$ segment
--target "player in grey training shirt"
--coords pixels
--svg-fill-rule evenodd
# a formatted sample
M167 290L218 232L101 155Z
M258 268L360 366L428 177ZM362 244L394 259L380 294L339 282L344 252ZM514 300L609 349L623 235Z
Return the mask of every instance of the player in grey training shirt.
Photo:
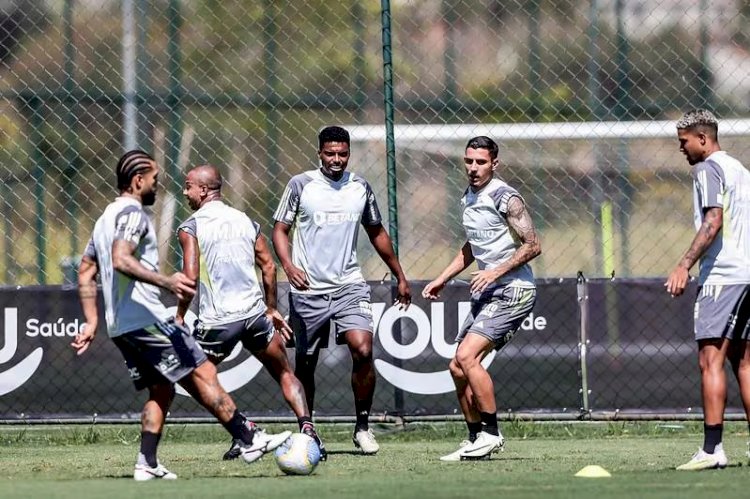
M116 168L117 186L121 195L107 207L95 225L92 237L83 256L79 272L79 293L86 323L82 332L75 337L72 346L79 355L85 352L95 338L98 322L96 276L101 275L106 313L107 331L122 353L136 389L148 388L148 399L143 408L140 450L133 475L137 481L178 478L157 461L157 449L166 417L174 395L174 383L178 383L215 416L233 437L242 441L242 458L248 462L256 461L265 452L281 444L290 432L273 438L255 431L237 410L233 401L218 383L216 370L186 329L176 324L160 300L160 288L175 294L179 300L189 300L195 294L195 281L181 272L166 276L158 272L158 255L154 227L143 208L155 202L159 169L155 161L143 151L133 150L122 156Z
M747 344L750 325L750 172L738 161L721 150L718 140L718 121L710 111L699 109L686 113L676 124L680 149L692 167L694 210L694 219L697 232L690 247L667 279L665 285L671 296L679 296L685 291L689 278L689 270L700 260L698 281L699 287L694 309L695 335L698 344L704 419L704 444L690 460L677 468L681 470L697 470L726 467L727 461L722 442L727 385L724 364L729 360L739 384L747 419L750 426L750 349Z
M470 184L461 200L462 220L467 239L455 258L438 277L425 287L422 294L424 298L435 300L448 282L476 260L479 270L473 273L471 284L471 310L457 337L458 347L449 367L455 384L459 403L469 430L469 440L456 451L440 458L445 461L455 461L488 457L502 448L504 441L498 427L493 381L481 362L491 350L500 349L510 341L534 305L536 294L534 279L528 262L541 253L541 246L524 200L516 190L493 176L498 164L498 146L491 138L481 136L470 139L465 149L464 162Z
M295 333L297 377L304 383L309 409L313 409L315 390L314 375L320 348L327 345L329 324L336 328L336 342L348 346L353 360L352 383L357 421L353 436L354 444L367 454L373 454L380 449L367 424L375 387L375 374L372 356L373 325L369 290L357 261L356 251L359 226L363 226L372 244L397 280L397 303L406 308L411 300L409 285L393 250L391 239L383 227L375 196L366 180L347 170L350 154L350 139L347 130L337 126L323 128L318 136L320 168L293 177L287 185L274 217L276 221L273 231L273 245L291 285L290 302L290 320ZM295 228L291 256L289 233L294 224Z
M325 450L316 433L307 406L303 387L293 372L284 349L284 340L291 338L292 331L276 308L276 267L265 237L261 234L259 225L242 212L225 204L221 198L222 178L218 169L211 165L201 165L188 171L183 192L194 214L179 226L177 232L183 255L183 271L189 278L199 280L198 319L194 333L200 345L212 361L217 364L226 358L239 341L261 361L281 387L285 399L297 417L300 430L315 439L324 455ZM177 322L182 324L191 301L189 297L184 297L178 304ZM241 442L235 441L223 458L230 459L238 458ZM265 302L256 274L256 265L261 269Z

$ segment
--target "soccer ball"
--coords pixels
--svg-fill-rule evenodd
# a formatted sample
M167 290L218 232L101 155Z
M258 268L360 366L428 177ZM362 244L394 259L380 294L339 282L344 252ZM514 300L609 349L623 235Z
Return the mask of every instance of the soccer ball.
M312 473L320 460L320 450L318 445L312 437L302 433L294 433L280 446L274 452L275 460L278 466L285 474L292 475L308 475Z

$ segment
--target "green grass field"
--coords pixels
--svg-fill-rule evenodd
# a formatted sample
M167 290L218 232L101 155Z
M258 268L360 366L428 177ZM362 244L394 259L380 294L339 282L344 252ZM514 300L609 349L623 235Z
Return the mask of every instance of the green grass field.
M750 473L745 456L747 428L744 424L728 424L724 444L731 463L725 471L677 472L673 467L687 460L701 442L699 423L551 423L505 422L502 427L507 439L506 450L489 461L453 463L438 462L439 455L452 451L463 436L463 425L452 423L374 426L382 451L375 456L357 455L350 441L350 425L323 425L319 427L332 456L309 477L286 477L276 467L270 455L250 466L240 462L223 462L220 457L227 447L227 437L217 425L169 425L160 450L160 459L180 477L174 482L134 483L131 476L138 440L137 426L0 427L0 497L140 497L326 497L388 498L405 497L592 497L647 497L664 498L747 497L750 484ZM578 478L573 475L588 464L598 464L613 474L611 478Z
M219 459L228 446L223 430L215 425L184 426L172 423L165 435L159 457L180 479L174 482L134 483L130 477L137 448L138 430L136 426L56 427L0 427L0 497L104 497L111 499L130 497L146 498L219 497L355 497L360 498L441 497L564 497L587 498L678 497L682 499L714 497L748 497L750 486L750 472L745 455L748 428L743 424L729 424L725 433L725 446L731 466L721 471L677 472L673 467L687 460L701 442L701 426L696 423L551 423L507 422L501 425L507 438L506 450L489 461L453 463L438 462L439 455L452 451L463 436L463 425L448 423L374 427L382 448L377 456L357 455L350 441L350 425L319 425L331 455L310 477L286 477L276 467L271 455L251 465ZM609 470L613 477L593 479L573 477L579 468L595 463Z

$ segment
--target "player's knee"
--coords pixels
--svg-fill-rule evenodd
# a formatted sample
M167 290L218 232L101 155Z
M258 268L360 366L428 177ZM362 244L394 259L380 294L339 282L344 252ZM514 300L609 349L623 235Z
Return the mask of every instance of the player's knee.
M454 357L449 364L449 370L451 375L453 379L461 379L465 378L464 372Z
M701 355L699 358L699 367L702 373L712 373L724 370L724 359L716 355Z
M352 349L352 356L353 362L357 364L370 363L372 362L372 346L367 344L360 344L354 349Z
M453 360L461 371L464 373L468 370L476 366L479 362L477 356L470 352L466 352L459 349L456 354Z

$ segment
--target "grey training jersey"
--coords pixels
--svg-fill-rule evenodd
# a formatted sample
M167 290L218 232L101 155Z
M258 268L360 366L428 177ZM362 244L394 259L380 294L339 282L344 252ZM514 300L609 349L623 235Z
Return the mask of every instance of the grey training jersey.
M357 261L356 245L360 223L367 225L377 225L381 223L381 217L373 191L365 180L349 172L345 172L339 181L334 181L322 174L319 169L294 176L288 184L274 217L276 221L289 225L296 223L292 241L292 262L307 274L311 287L303 292L292 287L292 293L311 294L325 294L333 292L348 284L365 281Z
M510 258L519 245L508 225L506 220L508 201L514 196L523 199L517 191L501 180L494 178L479 192L474 192L468 187L461 200L462 222L473 254L480 270L495 268ZM528 263L511 271L499 279L494 286L496 288L508 285L525 288L531 288L535 287L532 271Z
M159 269L157 240L153 224L140 203L132 198L118 197L115 201L108 205L95 224L92 236L83 254L97 262L104 297L106 322L109 336L114 337L132 331L144 328L169 318L170 314L160 300L160 288L154 285L134 280L129 277L114 270L112 259L112 247L115 240L124 240L137 245L134 255L144 267L157 273Z
M723 209L723 222L722 229L700 260L699 284L750 284L750 172L738 161L723 151L716 151L702 162L695 165L692 171L694 182L694 219L696 230L700 228L705 210L712 207L719 207Z
M255 244L260 232L259 225L242 212L225 204L219 200L206 203L178 227L178 231L184 231L197 239L200 252L199 303L199 320L206 328L242 320L261 313L266 309L255 268Z

